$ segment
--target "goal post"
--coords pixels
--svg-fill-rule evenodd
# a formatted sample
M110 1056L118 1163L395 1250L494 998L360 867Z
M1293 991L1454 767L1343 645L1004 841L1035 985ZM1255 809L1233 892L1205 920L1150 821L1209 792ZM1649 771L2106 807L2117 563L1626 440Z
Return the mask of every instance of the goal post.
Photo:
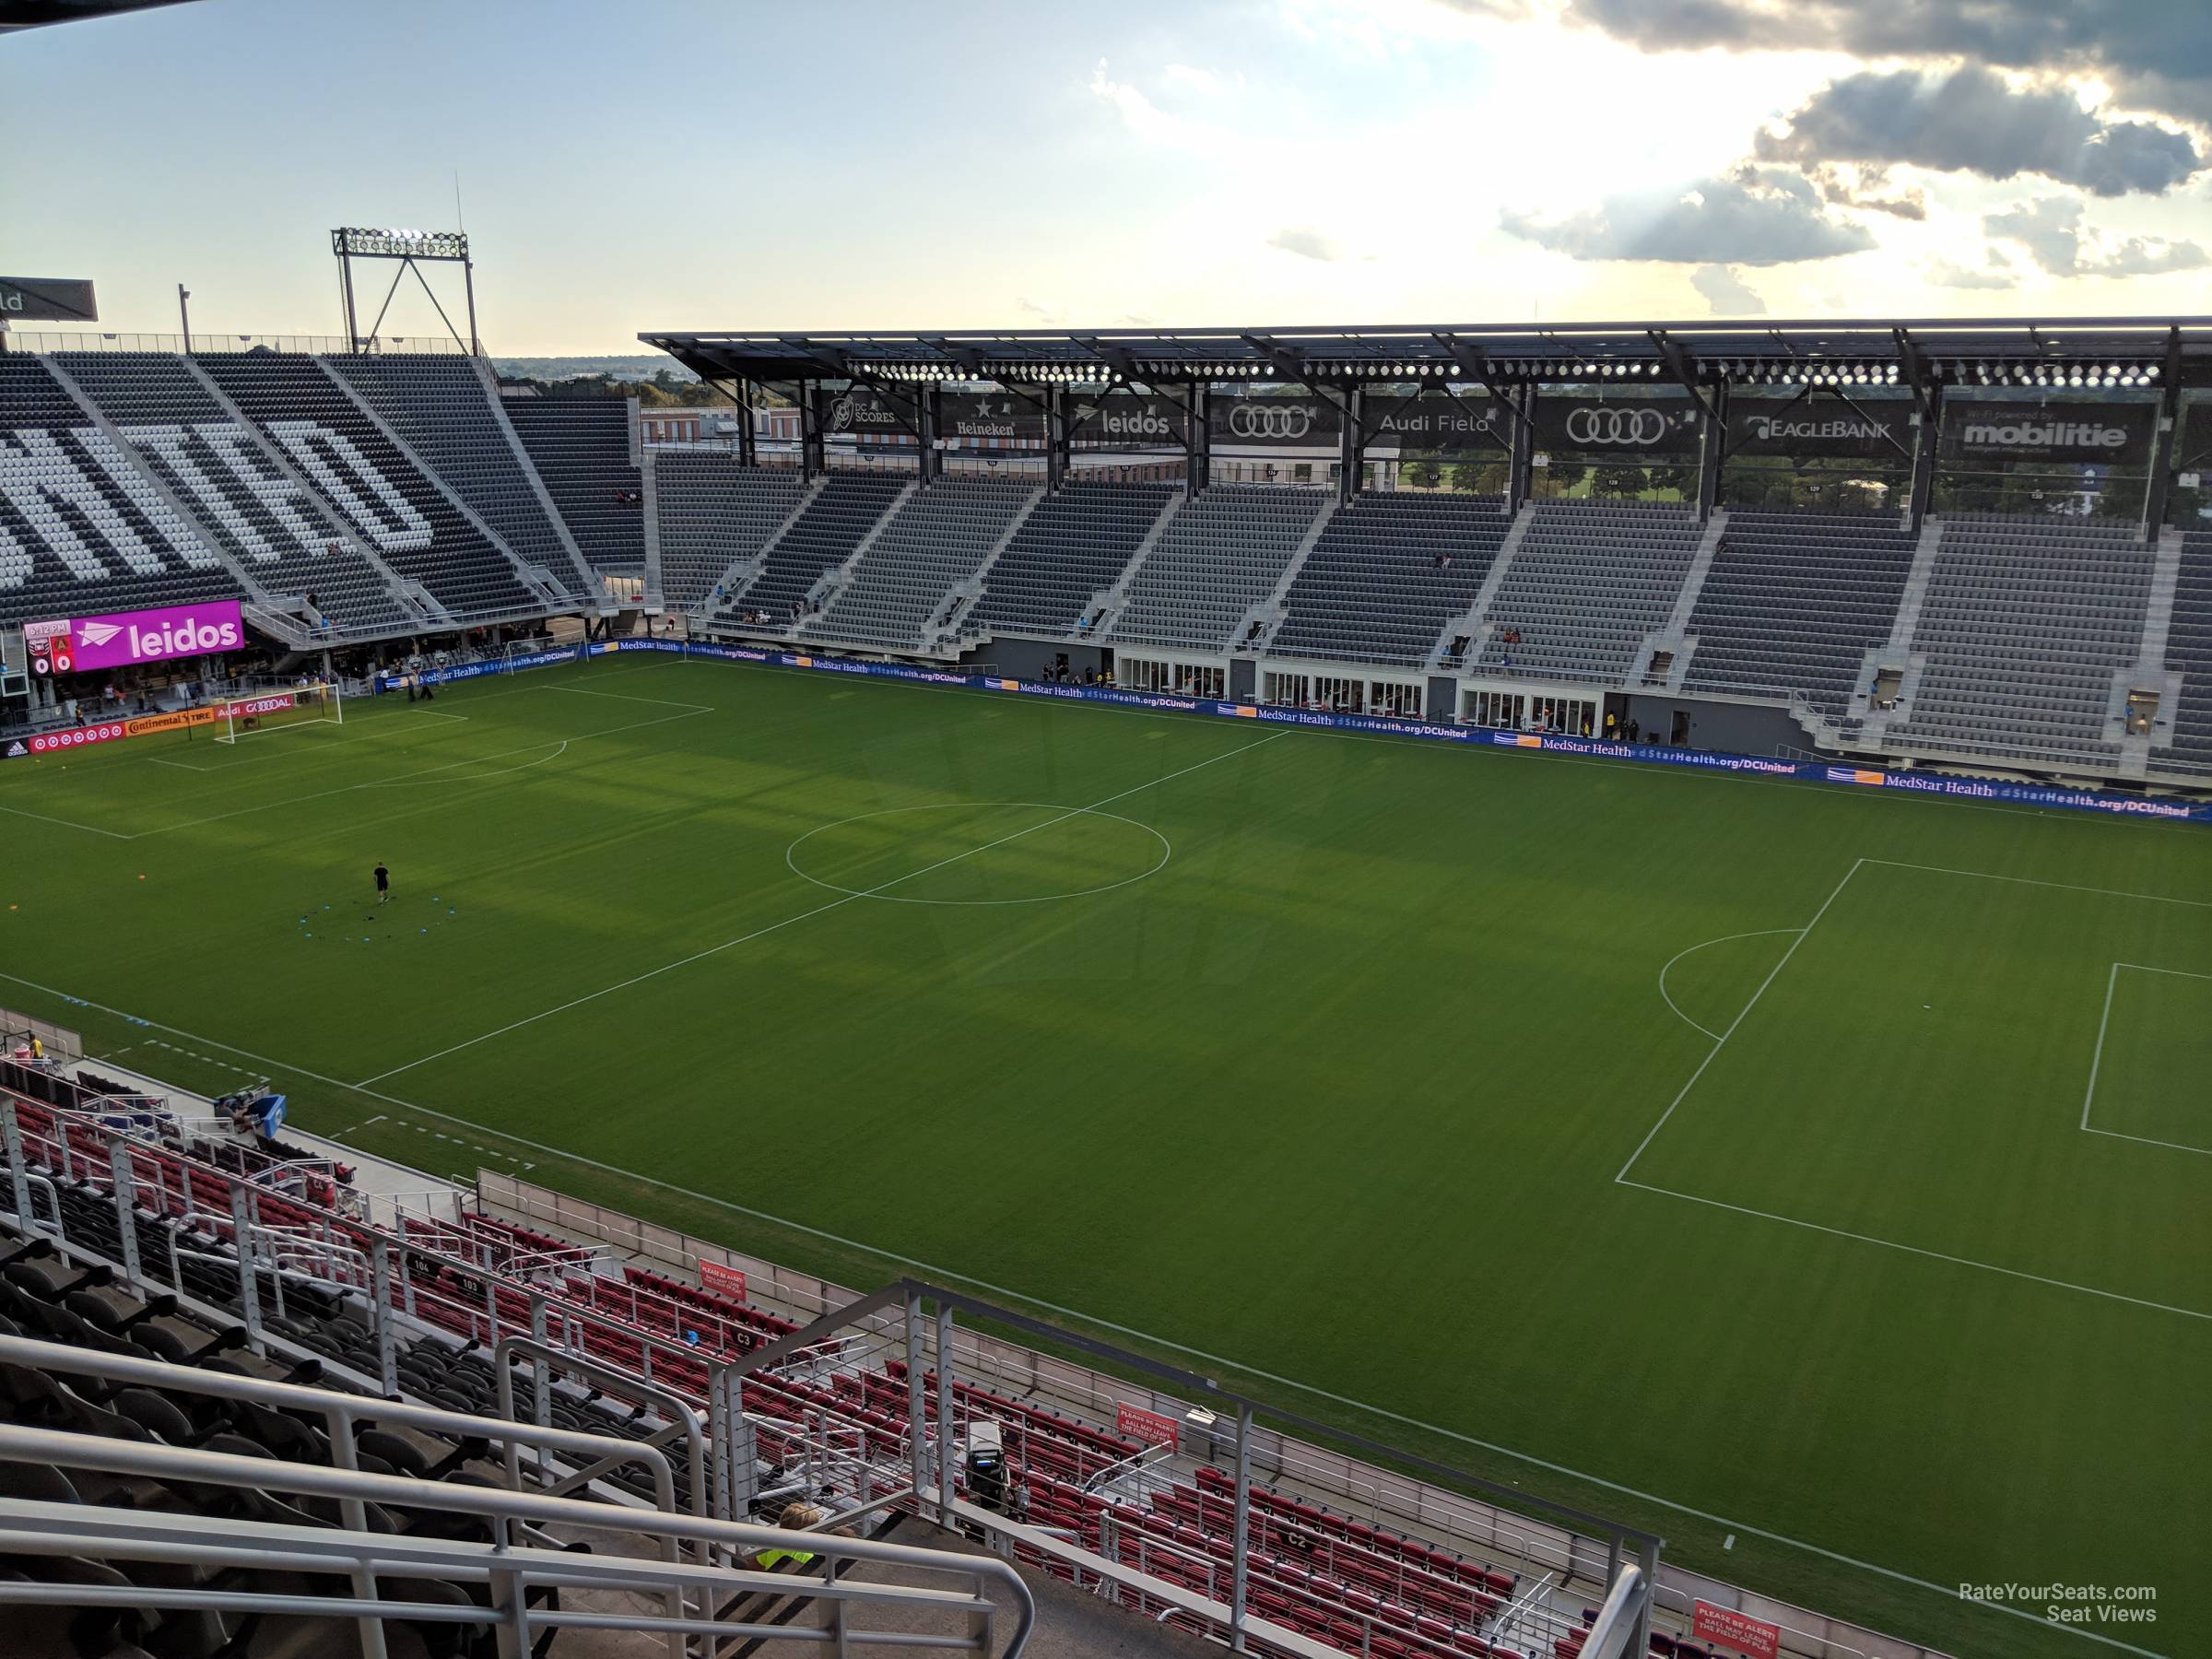
M291 685L275 685L227 694L213 706L220 727L213 741L234 745L245 737L305 725L344 724L343 695L335 681L312 680Z

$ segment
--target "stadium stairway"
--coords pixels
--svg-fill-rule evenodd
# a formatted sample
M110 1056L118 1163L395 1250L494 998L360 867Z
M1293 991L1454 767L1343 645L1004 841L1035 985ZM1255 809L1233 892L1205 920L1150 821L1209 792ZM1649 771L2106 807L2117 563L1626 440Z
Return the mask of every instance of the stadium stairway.
M382 634L422 623L423 615L402 598L399 580L364 540L330 514L253 428L222 406L183 360L168 353L65 353L47 359L53 371L98 413L137 463L249 580L251 586L280 604L303 603L311 594L335 637Z
M427 466L480 522L511 549L535 581L574 606L589 608L601 590L597 576L588 566L511 426L487 364L477 358L437 355L352 355L324 358L322 363L412 457Z
M179 513L36 356L0 353L0 622L186 604L237 594L246 587L244 575Z
M636 441L637 403L634 398L547 396L503 398L502 408L583 557L596 572L625 576L641 575L645 570L643 479Z
M957 644L972 645L997 632L1069 638L1122 577L1182 499L1171 486L1074 482L1044 497L1019 524L1008 544L984 575L982 594L959 619Z
M2110 774L2117 770L2126 685L2140 657L2156 554L2133 524L1970 513L1945 518L1924 602L1906 642L1918 673L1903 691L1901 710L1882 735L1889 751L1970 758L2041 770L2085 769Z
M1738 509L1731 512L1685 630L1690 643L1683 687L1688 690L1760 695L1796 693L1827 717L1840 721L1849 709L1868 656L1888 640L1918 542L1893 514L1811 512Z
M664 604L682 612L710 614L744 593L765 548L775 541L811 495L796 469L745 467L724 451L658 448L646 451L644 464Z
M1534 502L1528 525L1486 612L1487 635L1477 647L1472 671L1628 685L1641 676L1640 649L1665 625L1697 552L1703 528L1693 512L1673 506L1555 500ZM1519 642L1508 643L1500 636L1509 629L1519 632Z
M2177 543L2176 581L2163 658L2167 670L2180 677L2170 742L2151 755L2149 768L2160 775L2202 787L2212 786L2212 531L2171 532Z
M1266 644L1267 654L1421 667L1429 661L1445 628L1473 605L1512 523L1497 499L1406 493L1363 495L1338 512L1324 531L1287 592L1288 618Z
M1115 645L1168 646L1216 653L1227 652L1240 625L1282 580L1316 520L1335 500L1324 491L1258 485L1215 485L1184 502L1129 580L1127 600L1103 636Z
M919 653L960 583L970 582L1021 516L1035 505L1041 492L1024 484L938 479L904 498L875 534L862 545L841 586L821 613L805 620L796 636L877 650Z
M315 358L293 354L203 354L192 359L194 368L290 460L329 505L371 542L388 565L429 592L451 618L464 623L539 615L547 608L549 595L524 577L523 561L408 456Z
M725 594L712 619L731 626L743 626L742 616L756 612L766 614L769 628L786 629L801 619L800 605L833 572L841 570L878 528L912 484L910 478L882 472L830 475L760 550L759 572L745 587Z

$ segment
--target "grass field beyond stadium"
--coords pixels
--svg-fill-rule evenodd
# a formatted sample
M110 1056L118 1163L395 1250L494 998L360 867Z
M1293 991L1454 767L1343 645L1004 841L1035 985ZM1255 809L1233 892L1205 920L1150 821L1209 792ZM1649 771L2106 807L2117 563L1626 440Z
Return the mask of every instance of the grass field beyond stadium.
M0 1001L85 1030L91 1048L210 1093L265 1074L292 1093L297 1121L440 1171L509 1169L867 1287L911 1262L1135 1333L1291 1406L1664 1534L1673 1559L1967 1654L2212 1652L2212 832L1860 792L686 662L608 661L449 688L429 707L359 699L343 724L273 731L231 747L166 737L0 767ZM2074 1634L1959 1601L1959 1584L2154 1585L2156 1622ZM394 870L394 902L371 902L378 861Z

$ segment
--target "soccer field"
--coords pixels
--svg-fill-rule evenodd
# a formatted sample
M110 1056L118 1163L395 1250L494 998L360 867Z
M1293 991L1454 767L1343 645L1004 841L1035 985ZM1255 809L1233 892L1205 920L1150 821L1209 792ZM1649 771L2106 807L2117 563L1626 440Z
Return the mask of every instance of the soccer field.
M908 1266L1041 1303L1305 1411L1664 1534L1670 1559L1964 1653L2212 1653L2212 835L2202 830L767 669L625 657L347 705L346 724L265 732L231 747L170 737L0 765L0 1001L85 1030L88 1048L210 1093L264 1075L290 1091L298 1122L436 1171L511 1170L869 1288ZM1959 1601L1960 1583L2155 1586L2155 1622L2062 1631ZM371 902L377 862L394 872L391 904Z

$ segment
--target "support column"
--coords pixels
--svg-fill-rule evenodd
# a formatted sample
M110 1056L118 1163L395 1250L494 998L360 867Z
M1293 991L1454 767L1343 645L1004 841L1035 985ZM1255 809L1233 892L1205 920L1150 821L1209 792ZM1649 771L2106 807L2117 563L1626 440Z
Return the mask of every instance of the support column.
M1626 1651L1641 1656L1651 1653L1652 1617L1657 1593L1658 1547L1656 1541L1647 1541L1640 1550L1639 1562L1644 1580L1636 1619L1634 1635Z
M942 386L932 382L920 388L915 396L915 423L919 451L918 477L925 488L942 476L943 459L937 444Z
M1941 430L1944 409L1944 387L1939 383L1930 385L1915 447L1909 508L1910 527L1916 532L1923 526L1932 501L1935 474L1939 461Z
M1208 386L1194 382L1190 386L1189 407L1185 418L1186 496L1194 496L1210 483L1210 399Z
M1251 1406L1240 1406L1236 1438L1234 1506L1232 1546L1232 1579L1230 1610L1230 1651L1241 1653L1247 1650L1243 1628L1247 1611L1248 1571L1250 1549L1250 1445L1253 1419Z
M920 1296L909 1291L904 1301L910 1449L912 1482L918 1507L928 1486L926 1430L926 1406L924 1377L926 1357L923 1338L923 1314Z
M941 1301L935 1317L936 1422L936 1468L938 1487L938 1517L940 1524L949 1525L949 1505L954 1495L956 1446L952 1442L953 1404L952 1382L952 1310Z
M741 465L749 469L758 466L758 438L755 429L756 410L754 401L758 389L755 382L740 377L735 382L739 410L739 458Z
M2179 404L2180 387L2170 382L2162 391L2147 484L2144 521L2146 541L2157 542L2166 521L2174 470L2176 443L2181 424Z
M1700 523L1707 521L1717 506L1722 465L1727 442L1730 388L1724 382L1712 387L1712 410L1701 416L1702 441L1700 463L1698 509Z
M1340 506L1350 504L1359 490L1365 444L1361 425L1364 409L1364 389L1355 384L1343 394L1339 452L1339 474L1337 498Z
M401 1392L396 1371L396 1353L394 1336L394 1309L392 1305L390 1244L381 1238L373 1241L370 1264L372 1327L376 1343L380 1384L387 1396L396 1397Z
M265 1354L255 1250L252 1237L253 1223L250 1190L242 1182L233 1181L230 1184L230 1204L234 1247L239 1263L241 1296L241 1314L252 1350L258 1355Z
M15 1103L11 1098L0 1096L0 1142L5 1145L14 1212L25 1237L29 1238L32 1218L29 1176Z
M120 1135L112 1135L109 1141L110 1161L119 1233L121 1263L127 1280L135 1287L144 1288L135 1218L135 1179L127 1140Z
M1514 410L1509 464L1506 510L1509 514L1517 512L1532 494L1535 443L1533 416L1535 395L1535 387L1523 387L1517 403L1509 402Z
M797 384L800 406L802 441L802 479L810 480L826 471L824 441L819 423L816 394L816 382L802 380Z
M1046 483L1048 490L1055 492L1065 485L1070 468L1070 443L1067 428L1066 406L1066 388L1055 384L1046 388Z

